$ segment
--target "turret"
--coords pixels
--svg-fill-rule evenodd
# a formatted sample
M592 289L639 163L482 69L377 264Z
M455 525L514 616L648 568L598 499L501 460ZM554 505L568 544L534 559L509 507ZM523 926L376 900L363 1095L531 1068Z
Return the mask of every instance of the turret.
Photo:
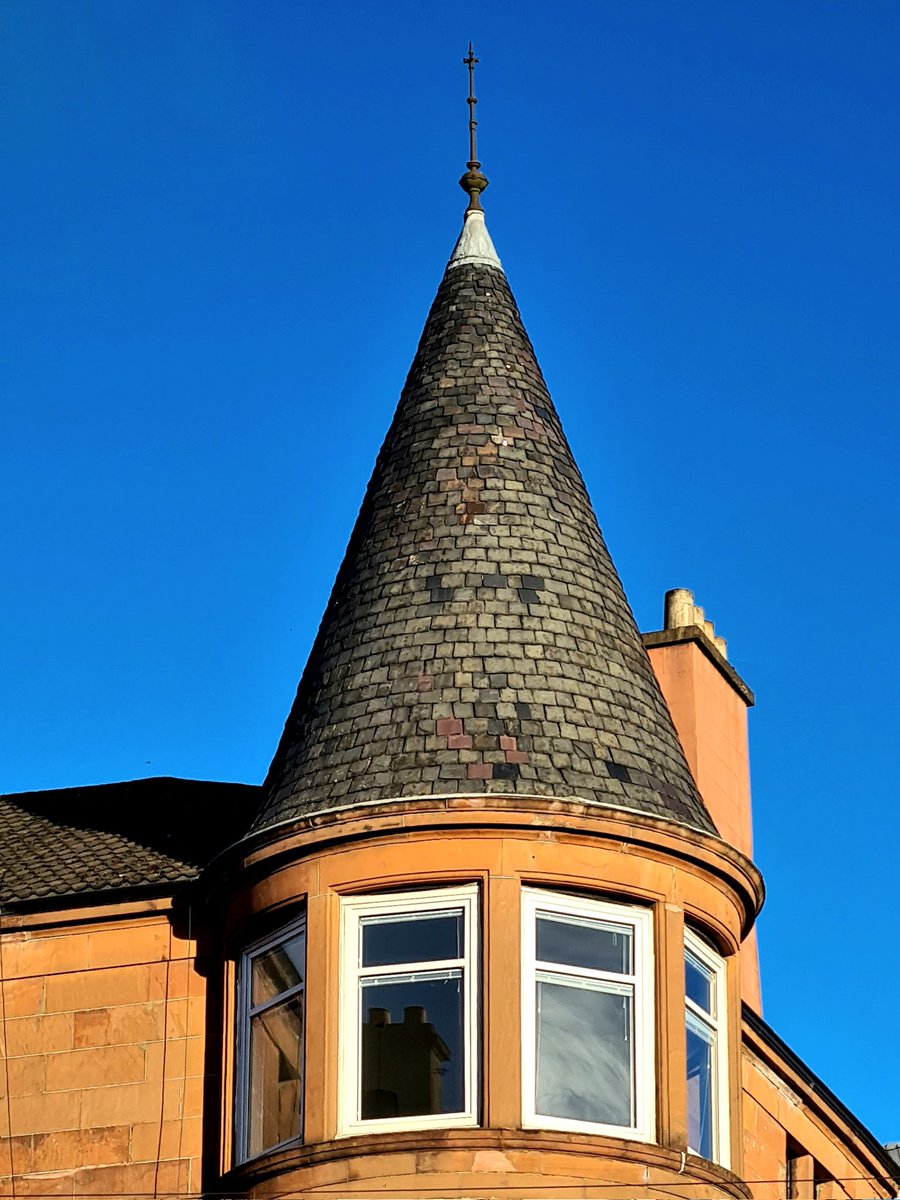
M745 853L722 838L693 776L485 222L480 200L484 188L470 124L469 207L421 337L249 831L206 875L205 886L236 977L235 1055L222 1074L235 1080L236 1120L222 1127L230 1184L259 1197L361 1180L381 1195L490 1195L511 1183L539 1196L550 1188L615 1187L628 1196L686 1183L708 1196L731 1193L741 1157L739 951L762 901L762 880Z

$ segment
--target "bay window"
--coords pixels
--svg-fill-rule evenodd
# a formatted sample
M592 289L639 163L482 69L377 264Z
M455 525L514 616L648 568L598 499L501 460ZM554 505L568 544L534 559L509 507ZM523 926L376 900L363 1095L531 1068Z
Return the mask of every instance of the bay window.
M602 1133L652 1140L655 1122L652 921L650 909L523 888L522 1012L523 1016L523 1119L525 1126Z
M345 899L342 904L341 1023L341 1134L408 1128L429 1128L476 1124L478 963L477 886L469 886Z
M303 1062L305 963L306 942L304 921L300 921L278 934L255 944L242 955L238 968L238 1020L236 1118L236 1156L239 1162L300 1137L302 1126L302 1068Z
M325 1136L473 1126L479 1123L480 1003L480 891L476 884L343 897L339 903L338 990L321 1033L324 1047L336 1046L337 1122ZM507 989L521 987L522 1126L654 1141L656 1125L654 924L652 907L529 886L521 888L521 981L501 977L491 982L502 1008L512 998ZM240 957L237 973L234 1160L243 1162L302 1138L307 924L303 918L251 945ZM726 969L724 960L698 932L684 929L684 992L662 995L668 1029L685 1023L686 1075L671 1102L686 1115L689 1152L729 1167L729 1110ZM494 938L516 937L504 921L491 931Z
M685 929L685 1009L687 1066L688 1144L693 1153L728 1166L728 1119L725 972L724 960L693 931Z

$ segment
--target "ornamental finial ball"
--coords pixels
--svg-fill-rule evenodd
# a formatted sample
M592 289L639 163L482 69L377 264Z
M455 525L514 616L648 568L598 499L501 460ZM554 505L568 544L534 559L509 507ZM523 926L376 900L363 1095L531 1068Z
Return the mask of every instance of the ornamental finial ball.
M480 201L480 194L488 185L489 180L476 168L470 165L468 169L459 180L460 187L469 195L470 201L467 211L480 211L482 207Z

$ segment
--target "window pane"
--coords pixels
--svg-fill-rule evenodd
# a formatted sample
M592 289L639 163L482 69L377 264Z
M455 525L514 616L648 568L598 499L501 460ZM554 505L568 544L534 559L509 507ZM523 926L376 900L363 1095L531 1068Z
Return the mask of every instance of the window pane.
M630 974L632 970L632 931L629 927L602 921L558 915L539 914L537 921L537 937L536 958L541 961L605 971Z
M687 1026L687 1087L688 1109L688 1138L690 1148L705 1158L713 1159L715 1151L714 1120L714 1070L715 1034L702 1028L699 1022L695 1023L689 1019Z
M303 1018L302 992L281 1005L274 1006L252 1018L250 1023L249 1088L247 1153L251 1156L291 1138L300 1136L300 1088Z
M705 1011L715 1017L715 1000L714 973L687 950L685 957L685 989L686 995Z
M276 947L259 955L252 960L251 1005L253 1007L273 998L303 982L305 967L305 935L301 933Z
M364 918L361 922L362 932L361 963L363 967L414 962L458 959L464 956L464 932L462 910L428 913L419 915L405 914L389 918Z
M424 977L400 983L387 980L363 981L361 989L362 1014L361 1119L382 1119L425 1114L457 1113L464 1110L463 1016L462 971L453 971L439 979Z
M537 1053L536 1112L541 1115L630 1127L634 1122L633 996L604 990L602 986L570 986L554 982L537 980Z

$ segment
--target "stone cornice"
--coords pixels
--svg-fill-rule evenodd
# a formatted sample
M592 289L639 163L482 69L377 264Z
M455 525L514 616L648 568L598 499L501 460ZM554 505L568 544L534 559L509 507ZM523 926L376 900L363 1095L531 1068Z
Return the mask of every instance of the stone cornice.
M574 798L560 799L541 796L504 795L452 796L406 797L310 815L258 833L226 851L204 872L199 885L211 900L233 891L236 883L246 886L284 865L328 848L355 842L409 835L436 829L458 832L492 830L512 836L554 834L560 837L616 842L679 859L721 879L739 896L743 912L743 934L747 934L763 904L765 890L761 873L749 859L724 840L666 819Z

